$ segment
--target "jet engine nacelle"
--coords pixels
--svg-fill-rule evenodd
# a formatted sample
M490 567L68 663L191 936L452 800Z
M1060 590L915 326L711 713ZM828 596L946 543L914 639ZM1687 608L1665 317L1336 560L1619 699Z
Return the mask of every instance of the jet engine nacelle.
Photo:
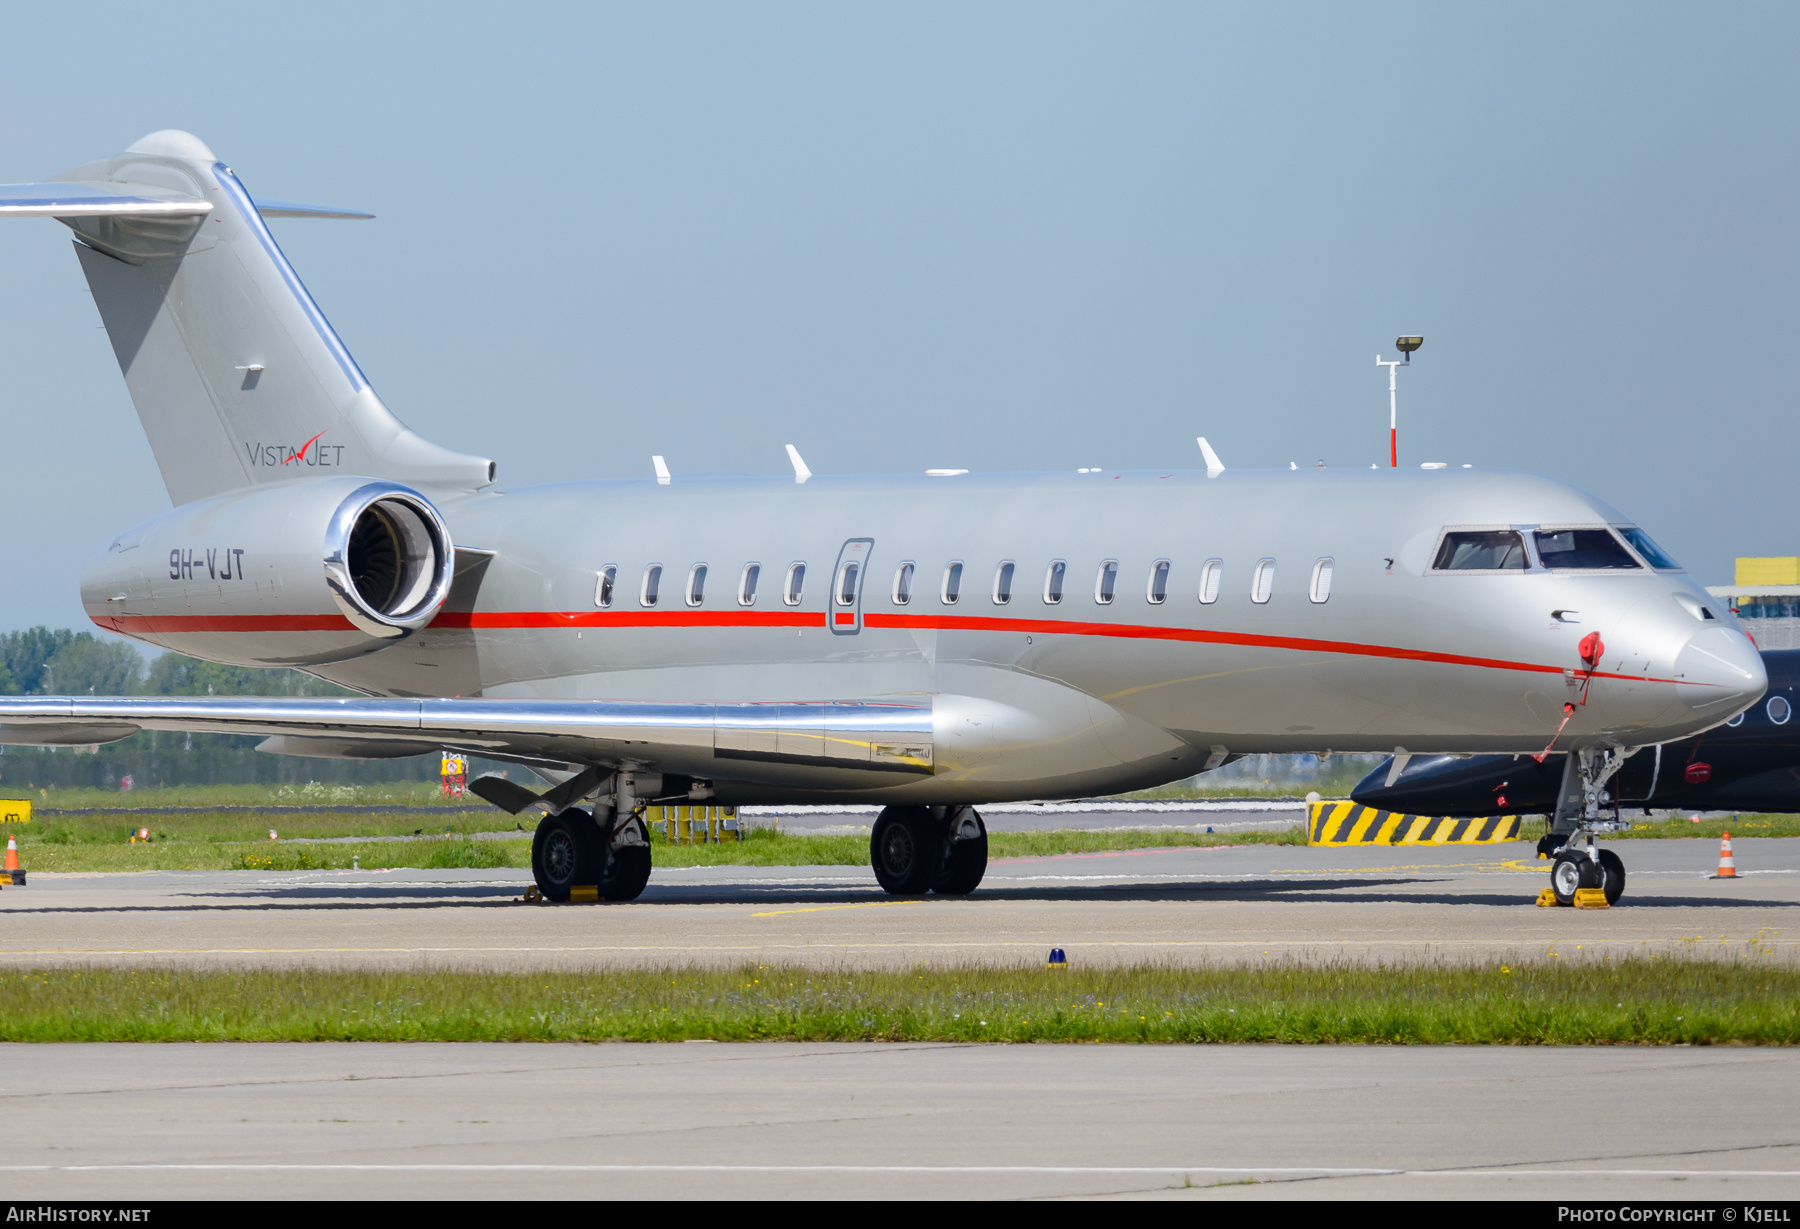
M347 476L258 487L183 505L118 537L88 563L81 582L84 607L97 625L156 645L220 663L261 666L319 664L352 658L390 646L431 623L450 593L455 549L436 506L419 492L390 482Z

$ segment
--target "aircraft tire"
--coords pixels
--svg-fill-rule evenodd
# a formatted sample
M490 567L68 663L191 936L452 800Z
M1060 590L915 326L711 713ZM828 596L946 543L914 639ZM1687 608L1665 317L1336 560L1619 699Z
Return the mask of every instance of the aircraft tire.
M971 894L979 885L984 876L988 858L988 841L985 826L978 813L969 808L981 830L979 836L950 844L941 872L932 890L941 895L961 896Z
M572 808L541 819L534 834L532 850L532 872L539 891L546 900L559 903L568 901L573 886L599 883L600 835L589 813Z
M632 845L615 849L609 866L599 885L600 895L604 900L619 902L635 900L645 889L652 870L652 853L648 846Z
M1622 859L1610 849L1604 849L1599 852L1599 857L1606 900L1609 905L1616 904L1624 891L1626 876Z
M1551 871L1551 886L1558 904L1562 906L1573 906L1575 890L1601 886L1599 882L1599 871L1585 855L1563 854L1556 858Z
M889 806L880 813L871 832L871 865L881 887L890 894L904 896L922 895L932 887L942 868L941 851L942 836L928 808L921 806Z

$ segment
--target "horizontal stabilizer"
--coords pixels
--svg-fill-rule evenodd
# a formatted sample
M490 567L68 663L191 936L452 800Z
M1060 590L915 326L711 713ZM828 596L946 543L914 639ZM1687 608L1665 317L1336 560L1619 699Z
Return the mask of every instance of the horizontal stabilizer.
M302 217L348 219L372 219L376 215L366 212L344 208L270 199L261 197L252 197L257 213L266 218L277 217Z
M0 185L0 216L97 217L178 217L204 215L213 211L212 203L196 196L137 184L123 185L77 182L52 182Z

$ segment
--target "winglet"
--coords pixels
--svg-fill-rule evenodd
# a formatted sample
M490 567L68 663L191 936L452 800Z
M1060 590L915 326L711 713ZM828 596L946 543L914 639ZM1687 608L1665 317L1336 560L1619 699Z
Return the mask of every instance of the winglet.
M1206 464L1208 478L1215 478L1223 472L1226 468L1212 447L1204 437L1197 437L1197 442Z
M653 455L652 459L657 483L661 485L669 485L671 480L670 472L662 455Z
M796 484L804 484L812 475L812 471L808 468L794 445L786 444L786 451L794 469Z

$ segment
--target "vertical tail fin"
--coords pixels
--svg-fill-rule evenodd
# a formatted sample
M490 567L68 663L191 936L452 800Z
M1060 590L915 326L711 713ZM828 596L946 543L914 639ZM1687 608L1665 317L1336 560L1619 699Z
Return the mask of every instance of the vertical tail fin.
M475 489L494 480L493 462L440 447L411 432L387 410L286 259L241 181L194 136L172 130L151 134L120 155L75 169L38 188L58 199L38 208L2 209L55 215L79 235L78 255L171 498L177 505L252 484L341 471L441 489ZM291 205L270 206L271 212L355 215ZM106 206L112 198L145 204Z

